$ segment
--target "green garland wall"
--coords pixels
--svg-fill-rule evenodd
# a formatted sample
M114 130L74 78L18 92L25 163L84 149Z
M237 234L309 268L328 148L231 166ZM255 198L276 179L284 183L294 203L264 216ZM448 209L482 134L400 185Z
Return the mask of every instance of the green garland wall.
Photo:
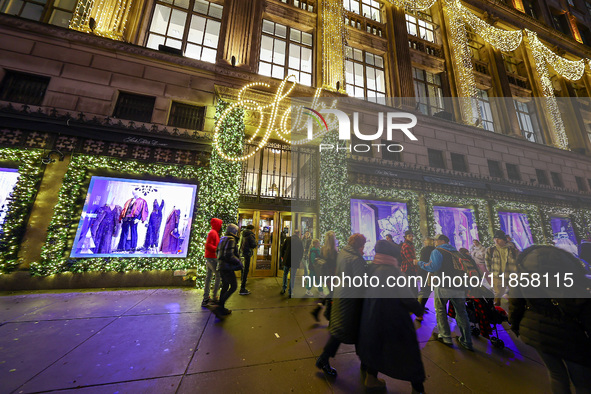
M7 214L3 226L3 230L0 234L0 273L7 273L12 271L18 264L17 255L26 227L26 222L34 201L38 183L41 179L42 173L41 161L43 152L39 150L25 150L10 148L2 148L0 151L0 161L8 161L13 162L18 165L19 178L8 200Z
M534 244L546 244L544 234L544 225L537 205L526 203L497 200L492 201L492 212L493 216L494 230L500 230L501 228L498 212L508 211L511 212L519 212L526 213L528 218L529 223L532 234ZM550 226L549 219L547 225Z
M320 157L319 204L319 225L321 236L331 230L335 232L339 245L345 246L350 233L350 209L347 168L347 151L344 149L340 150L334 149L335 150L321 152ZM337 133L328 133L323 139L322 144L330 144L334 146L342 146L342 142L338 138Z

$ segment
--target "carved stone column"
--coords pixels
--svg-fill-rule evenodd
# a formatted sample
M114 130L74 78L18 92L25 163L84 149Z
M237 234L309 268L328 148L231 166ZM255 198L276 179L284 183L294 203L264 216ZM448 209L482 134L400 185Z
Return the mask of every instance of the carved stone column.
M394 38L389 40L394 45L393 55L394 59L393 66L393 74L395 87L394 92L402 98L402 103L403 107L415 107L414 91L412 69L411 58L404 8L396 6L392 6L388 8L387 20L392 22L388 24L388 36Z
M493 59L492 68L495 72L497 76L497 80L499 88L498 96L503 97L498 100L503 101L498 104L503 106L503 112L506 113L508 124L506 130L508 131L505 133L514 137L523 138L520 131L519 123L512 99L512 93L502 55L500 51L490 46L490 53Z

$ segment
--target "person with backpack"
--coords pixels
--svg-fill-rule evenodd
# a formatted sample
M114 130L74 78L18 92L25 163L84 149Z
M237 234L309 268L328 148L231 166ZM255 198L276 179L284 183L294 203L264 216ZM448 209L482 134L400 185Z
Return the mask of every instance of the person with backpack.
M243 268L239 255L238 248L238 226L234 224L228 224L225 235L220 240L217 250L217 254L219 265L219 270L222 282L219 303L212 307L212 312L219 318L224 317L232 312L224 306L229 298L237 289L237 281L235 271L242 270Z
M418 301L426 312L426 304L432 292L430 284L428 278L428 273L424 270L421 269L419 274L422 280L421 283L421 288L418 294ZM424 239L424 245L421 250L419 260L424 262L428 262L431 254L434 249L435 251L434 239L428 237ZM416 320L422 323L423 319L423 315L416 315Z
M251 258L252 258L253 252L257 247L257 243L255 235L253 231L255 226L251 224L246 226L246 228L241 234L239 248L243 262L244 267L242 271L241 278L241 285L239 295L248 295L251 293L246 288L247 279L249 271Z
M324 243L320 252L320 258L324 260L324 264L319 267L316 267L317 271L316 274L322 276L331 276L335 275L337 256L338 255L337 240L334 231L329 231L325 234ZM332 291L327 294L327 296L318 303L311 313L315 321L319 323L319 315L323 306L326 306L324 314L328 321L330 317L330 311L332 303Z
M458 339L460 346L468 350L473 351L470 324L465 305L466 299L466 288L449 287L448 281L443 281L440 285L434 288L434 301L436 313L438 332L438 340L448 346L452 346L451 332L447 318L446 303L450 301L456 313L456 321L462 335ZM441 278L444 276L452 278L452 283L455 276L463 277L465 272L458 268L463 265L460 260L463 258L455 248L449 244L449 238L442 234L435 237L435 243L436 249L431 252L429 262L419 261L419 267L429 272L434 273Z
M588 297L591 283L585 275L586 271L582 263L570 253L553 246L534 245L524 250L517 259L516 264L517 273L527 275L548 273L551 278L557 273L561 279L568 273L573 279L572 285L568 288L569 294L565 294L567 290L554 284L547 287L537 289L534 295L530 288L511 287L509 291L509 321L513 332L525 343L535 348L547 368L552 392L556 394L571 393L571 383L577 393L591 393L591 301ZM587 298L563 298L561 297L584 294ZM538 298L544 295L548 298Z
M217 302L217 296L220 285L220 277L218 269L218 263L216 251L220 238L220 234L223 222L221 219L216 218L212 218L210 222L211 228L207 236L205 246L206 272L204 287L204 293L201 305L202 307L206 307L210 301L210 288L213 275L215 274L215 280L213 294L213 300Z
M292 236L286 238L282 245L280 250L282 259L284 265L283 270L283 277L281 294L284 295L288 288L288 297L291 298L294 290L297 270L298 270L304 253L303 245L300 236L300 230L295 230ZM289 287L288 284L288 273L289 275Z

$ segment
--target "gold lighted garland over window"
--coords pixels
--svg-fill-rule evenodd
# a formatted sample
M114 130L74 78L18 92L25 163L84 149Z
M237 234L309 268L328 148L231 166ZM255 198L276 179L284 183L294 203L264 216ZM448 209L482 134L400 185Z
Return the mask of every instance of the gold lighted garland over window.
M131 6L132 0L78 0L73 16L70 22L69 28L86 32L92 32L97 35L110 38L116 40L123 40L123 34Z

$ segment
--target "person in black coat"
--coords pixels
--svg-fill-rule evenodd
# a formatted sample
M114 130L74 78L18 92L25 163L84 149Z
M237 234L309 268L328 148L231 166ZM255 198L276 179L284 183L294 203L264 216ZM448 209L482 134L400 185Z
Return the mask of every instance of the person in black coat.
M419 269L419 274L422 279L421 288L418 294L418 300L423 307L426 311L426 304L432 292L430 285L427 281L428 273L424 269ZM420 253L419 261L428 262L432 251L435 250L434 242L434 238L424 238L424 245ZM423 321L423 316L416 316L416 321Z
M338 372L330 366L329 359L334 357L341 343L355 344L358 338L359 327L364 294L364 288L340 286L334 288L329 327L330 336L320 356L316 362L316 366L329 376L336 377ZM356 276L364 277L366 267L366 263L363 257L363 249L367 239L361 234L350 235L347 245L337 254L336 270L333 275L340 277L344 275L352 278Z
M304 248L300 236L300 231L295 229L293 236L286 238L282 245L280 250L284 266L283 271L283 281L281 294L284 295L288 285L287 282L288 272L290 272L289 290L288 293L291 299L293 289L295 284L296 273L302 259L304 252Z
M565 288L557 289L555 284L545 288L539 287L533 298L531 288L511 287L509 293L509 318L511 329L525 343L535 348L545 364L549 374L552 393L570 393L571 381L577 393L591 393L591 340L588 336L591 332L591 298L564 298ZM523 251L516 261L518 274L548 273L552 279L557 272L562 279L565 273L571 273L574 279L569 291L576 289L578 294L588 293L589 280L585 276L585 271L581 262L571 254L553 246L532 246ZM548 298L539 298L541 290Z
M240 247L241 253L243 260L243 268L241 276L241 285L239 293L241 295L248 295L251 293L246 288L247 278L249 271L251 258L253 254L253 250L255 250L257 246L257 243L255 235L253 231L255 226L251 224L245 227L247 228L242 232L240 240Z
M409 313L422 316L424 309L416 299L411 287L383 287L379 286L366 288L366 297L363 304L359 334L356 349L361 361L367 368L384 374L393 378L412 382L413 393L424 392L425 373L414 325ZM386 283L389 277L397 278L405 275L398 269L400 258L400 247L385 240L381 240L376 243L375 250L376 254L373 263L369 265L367 273L368 277L377 277L382 284ZM366 388L385 387L385 382L368 373L365 382Z

